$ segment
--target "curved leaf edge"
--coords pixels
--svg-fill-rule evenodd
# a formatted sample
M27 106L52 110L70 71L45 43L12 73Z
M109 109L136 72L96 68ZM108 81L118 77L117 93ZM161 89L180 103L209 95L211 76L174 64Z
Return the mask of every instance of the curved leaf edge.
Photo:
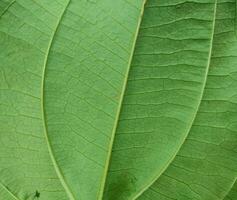
M182 146L185 142L189 134L195 119L199 109L204 94L205 88L207 82L207 78L211 61L212 52L213 48L213 44L215 29L216 20L217 6L217 0L215 0L214 7L213 16L212 31L210 41L210 46L207 63L204 79L201 91L199 100L193 117L186 134L184 138L176 152L170 159L164 167L162 171L155 175L155 177L150 180L149 183L143 185L146 185L137 195L132 198L131 199L131 200L135 200L143 194L153 183L159 179L159 178L166 170L173 161L180 150Z

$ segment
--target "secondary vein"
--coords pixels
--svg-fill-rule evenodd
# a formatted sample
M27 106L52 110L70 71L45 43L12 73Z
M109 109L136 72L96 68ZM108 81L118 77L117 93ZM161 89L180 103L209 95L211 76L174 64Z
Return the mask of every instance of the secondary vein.
M3 11L0 15L0 18L4 15L13 4L16 3L16 0L13 0L13 1L9 3L9 4Z
M22 200L16 196L12 191L1 182L0 181L0 186L12 197L16 200Z
M41 99L42 116L44 129L45 135L46 140L50 157L52 161L54 168L58 177L68 196L70 200L76 200L66 181L64 176L56 160L49 137L46 122L46 118L44 104L44 98L45 80L45 76L46 68L48 63L50 51L56 34L57 32L63 17L69 5L71 0L68 0L67 4L66 5L58 19L56 26L51 36L48 47L47 48L43 66L42 78Z
M234 186L237 182L237 176L233 181L229 189L226 194L223 198L223 200L228 196L230 192L233 188Z

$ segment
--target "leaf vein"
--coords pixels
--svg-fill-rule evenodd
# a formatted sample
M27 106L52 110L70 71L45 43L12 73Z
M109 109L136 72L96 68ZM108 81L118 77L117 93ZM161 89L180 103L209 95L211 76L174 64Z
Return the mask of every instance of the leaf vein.
M42 115L44 130L46 140L49 152L50 157L52 161L54 168L58 177L68 196L70 200L76 200L66 181L58 164L55 157L49 137L47 129L46 118L44 104L44 94L45 80L46 68L48 63L50 51L52 47L54 39L64 15L71 1L72 0L68 0L67 4L66 5L58 19L56 26L51 36L48 47L46 52L45 57L43 68L42 76L41 101Z

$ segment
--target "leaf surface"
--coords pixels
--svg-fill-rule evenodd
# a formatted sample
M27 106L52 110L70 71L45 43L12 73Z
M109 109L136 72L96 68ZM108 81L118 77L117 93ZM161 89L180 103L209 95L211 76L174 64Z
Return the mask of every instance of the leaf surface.
M235 189L233 188L229 195L225 198L226 194L230 191L237 177L237 153L236 148L237 144L236 129L237 125L236 121L237 109L237 89L236 67L237 61L237 40L235 34L235 1L218 1L213 45L213 50L211 59L211 63L203 98L192 128L185 142L172 163L160 178L138 199L142 200L147 199L160 200L177 199L182 200L191 199L204 200L236 198Z
M0 0L0 168L0 199L9 200L30 200L38 198L42 200L89 200L176 199L182 200L191 199L214 199L233 198L234 190L226 197L233 184L236 176L235 141L236 143L235 105L236 71L234 66L236 53L234 31L234 0L220 0L216 10L216 0L169 0L165 1L149 0L120 0L116 1L104 0L59 0L55 1L41 0ZM214 28L216 32L213 44ZM199 168L196 163L201 163Z
M105 199L133 199L138 196L145 190L162 174L174 157L183 143L191 127L202 97L210 62L210 56L212 48L212 40L214 31L215 7L215 1L211 1L204 3L203 1L191 2L182 2L178 1L171 4L168 2L148 1L146 5L129 75L127 87L124 98L122 110L120 117L113 148L111 163L108 176ZM188 26L192 23L192 27Z
M57 22L57 15L62 12L64 2L60 5L54 2L45 4L48 1L41 1L41 4L37 4L32 1L0 1L1 8L0 29L0 102L0 124L1 122L0 134L0 199L7 200L28 200L33 198L37 190L43 194L42 199L58 199L66 200L67 197L54 169L46 146L42 122L41 103L41 82L43 61L45 56L46 48L52 32ZM50 9L50 13L45 11Z
M234 187L231 187L231 189L225 197L224 200L233 200L237 198L237 186L236 179L232 186Z

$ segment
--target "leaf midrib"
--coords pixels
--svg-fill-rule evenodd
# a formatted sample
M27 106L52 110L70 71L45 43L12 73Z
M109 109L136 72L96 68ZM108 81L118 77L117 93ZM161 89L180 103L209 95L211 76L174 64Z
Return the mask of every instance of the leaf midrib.
M214 7L213 16L212 31L211 35L209 52L208 57L206 69L204 78L203 85L201 89L200 97L193 117L188 127L187 133L177 150L171 158L160 172L154 179L147 184L146 185L136 196L131 199L131 200L135 200L136 199L144 193L155 181L159 179L159 178L165 171L174 160L176 156L180 150L187 138L191 130L193 124L198 112L199 108L200 107L207 81L208 74L211 62L213 46L213 42L215 30L216 18L217 4L217 0L215 0Z
M101 186L98 195L98 200L102 200L103 198L104 190L109 167L110 162L111 158L112 150L114 142L116 132L118 124L123 102L124 96L126 90L128 79L129 74L132 62L133 56L135 49L136 43L138 36L139 31L142 20L142 17L144 13L144 8L147 1L148 0L143 0L141 9L137 25L135 35L134 33L134 38L128 63L127 70L125 74L124 82L120 96L120 98L117 111L116 113L115 122L112 130L112 134L109 146L107 158L106 160L104 172L102 177Z
M64 189L70 200L76 200L76 199L71 190L56 160L49 137L47 128L45 111L44 102L44 96L45 82L45 78L46 68L48 64L49 56L51 48L53 44L54 39L59 27L65 13L71 1L72 0L68 0L68 1L60 16L59 17L55 27L52 33L51 37L49 41L49 44L47 48L43 65L42 77L41 90L41 101L42 117L44 129L45 136L48 149L50 157L56 173Z

